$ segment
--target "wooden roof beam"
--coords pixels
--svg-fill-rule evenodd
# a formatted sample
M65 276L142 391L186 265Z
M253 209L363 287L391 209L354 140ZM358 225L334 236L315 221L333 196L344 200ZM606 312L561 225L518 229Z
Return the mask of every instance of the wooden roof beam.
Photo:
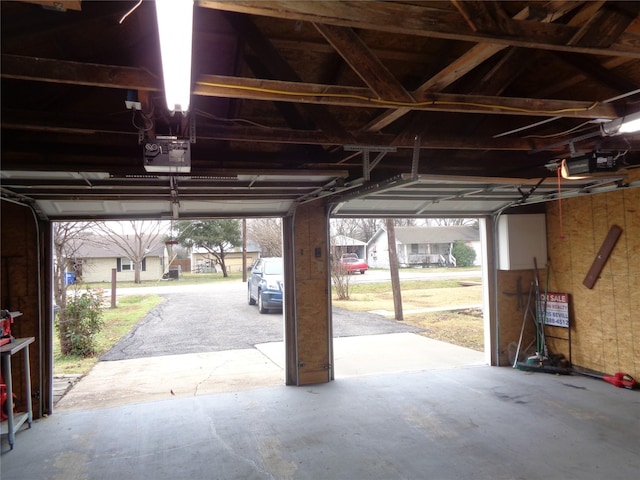
M461 78L493 56L509 46L489 43L479 43L465 53L420 86L414 93L429 91L441 91L456 81ZM393 109L383 113L363 127L362 131L379 131L405 115L411 110ZM541 22L546 23L554 21L572 10L573 6L562 5L542 18ZM524 20L537 13L526 8L514 15L514 20ZM588 13L595 13L594 9L590 8ZM580 16L576 21L582 21ZM592 2L597 6L597 2Z
M264 16L365 29L478 43L489 43L547 50L555 50L609 56L628 56L640 59L640 35L626 32L619 36L617 40L607 47L596 47L567 44L579 31L579 27L559 24L525 20L512 20L507 29L519 32L517 36L502 34L472 32L460 13L436 8L432 2L426 5L413 5L402 2L369 1L365 10L359 2L333 2L270 0L237 0L232 2L221 0L197 0L197 5L201 7Z
M413 110L449 112L536 116L561 116L573 118L617 118L618 114L612 105L562 100L504 97L435 93L415 95L415 105L391 100L378 100L369 88L340 86L211 75L200 75L195 82L193 94L205 96L291 102L321 105L330 105L366 108L409 108ZM49 59L1 55L2 66L1 77L27 80L122 89L158 90L158 80L142 69L104 65L85 64Z
M343 27L319 24L314 24L316 28L334 48L351 68L378 97L404 102L413 102L413 98L352 29Z
M295 82L301 82L300 77L272 45L269 39L265 37L248 17L228 12L225 17L230 24L247 43L256 54L264 69L270 71L274 78ZM344 136L345 131L343 127L325 107L308 104L301 106L313 120L315 124L325 132L338 136ZM289 124L294 124L299 120L288 117Z

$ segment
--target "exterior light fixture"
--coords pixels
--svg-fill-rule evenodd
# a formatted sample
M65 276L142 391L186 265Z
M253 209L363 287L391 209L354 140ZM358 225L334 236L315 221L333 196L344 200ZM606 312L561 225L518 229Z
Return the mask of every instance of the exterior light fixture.
M610 121L601 125L601 131L604 136L612 136L627 133L631 133L640 131L640 112L638 112Z
M194 4L193 0L155 0L164 82L167 107L171 112L185 112L189 110L191 87L192 36L193 28L193 14Z
M593 152L588 154L575 156L567 159L563 159L560 165L560 173L563 178L571 180L579 180L591 177L595 174L613 172L618 170L618 159L625 154L616 153L609 153Z

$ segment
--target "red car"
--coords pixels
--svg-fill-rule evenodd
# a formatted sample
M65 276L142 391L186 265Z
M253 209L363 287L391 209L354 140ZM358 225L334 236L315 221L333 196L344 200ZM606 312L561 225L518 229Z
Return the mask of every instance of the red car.
M340 259L338 266L349 274L356 272L363 274L368 270L368 266L365 260L354 257L344 257Z

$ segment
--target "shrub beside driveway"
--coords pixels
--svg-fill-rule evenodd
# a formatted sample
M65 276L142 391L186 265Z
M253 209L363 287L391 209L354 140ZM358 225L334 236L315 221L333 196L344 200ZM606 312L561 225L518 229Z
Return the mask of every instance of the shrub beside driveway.
M125 335L139 322L144 318L146 314L163 300L159 295L148 295L140 296L136 295L119 298L117 309L104 308L103 313L104 326L96 336L96 354L88 357L83 357L75 355L62 355L60 351L60 344L56 328L54 335L54 374L58 375L75 374L86 374L97 361L100 356L110 349L121 338Z

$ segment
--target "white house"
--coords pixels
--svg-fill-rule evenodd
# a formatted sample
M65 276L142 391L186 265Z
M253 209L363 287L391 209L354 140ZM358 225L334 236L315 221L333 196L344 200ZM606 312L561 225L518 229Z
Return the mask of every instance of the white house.
M335 235L331 240L332 255L340 256L340 255L348 253L353 253L357 254L358 258L366 258L366 251L367 243L353 238L342 235Z
M134 281L134 270L132 260L114 243L110 243L108 237L102 237L97 239L85 241L75 253L74 257L68 259L69 269L73 269L76 278L88 283L111 282L112 269L116 269L116 281ZM150 281L162 279L166 262L166 253L164 241L160 240L153 248L149 250L141 265L140 281Z
M481 257L479 232L477 228L466 226L446 226L444 227L395 227L396 247L399 265L403 267L418 266L450 266L455 264L455 260L450 256L451 248L456 241L462 241L476 251L476 265ZM389 259L388 236L385 228L380 228L368 242L367 251L367 262L370 268L389 268Z

